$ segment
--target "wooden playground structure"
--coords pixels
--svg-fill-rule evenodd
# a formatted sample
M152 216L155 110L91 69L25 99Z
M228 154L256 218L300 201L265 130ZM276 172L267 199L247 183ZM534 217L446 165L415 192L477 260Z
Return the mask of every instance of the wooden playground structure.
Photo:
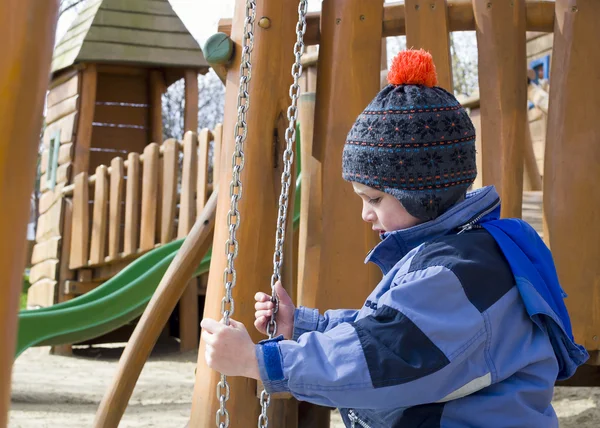
M481 185L496 185L503 200L502 216L521 217L524 203L524 170L528 189L538 190L533 169L536 159L528 126L528 99L547 115L543 171L543 234L551 247L573 323L574 338L590 352L590 365L600 365L600 222L600 196L595 179L600 176L600 102L600 52L593 43L600 5L596 0L410 0L389 4L368 0L324 0L321 13L308 13L304 44L319 47L312 70L305 74L304 93L299 100L302 182L299 232L287 234L283 280L297 304L321 309L359 306L379 279L377 268L363 265L364 256L378 239L359 217L360 201L341 177L341 153L347 132L357 116L379 90L382 65L382 38L406 34L407 45L432 52L442 88L453 91L449 37L451 31L476 31L479 56L479 77L478 122ZM220 21L221 40L231 39L233 50L206 58L226 84L224 125L211 131L187 132L183 141L163 141L157 120L143 125L150 130L136 147L127 148L127 158L91 160L95 115L93 108L100 90L100 71L125 76L146 75L149 99L156 99L165 84L145 67L96 64L77 69L49 86L55 89L77 77L76 92L50 106L62 105L53 122L77 128L76 139L48 133L48 152L65 161L47 173L54 187L45 193L42 250L34 251L42 273L54 269L65 282L59 288L39 272L40 285L32 291L32 303L47 301L49 287L64 301L94 287L152 248L186 236L186 240L156 290L127 345L114 380L96 415L95 427L117 427L146 359L177 302L197 318L190 301L197 302L198 284L189 279L213 241L215 245L206 286L204 316L219 319L227 257L223 249L229 235L228 218L234 137L247 0L237 0L233 19ZM0 64L0 125L6 130L0 148L0 204L2 211L0 254L0 323L7 326L0 333L0 428L6 427L10 399L10 376L17 334L17 305L25 254L24 238L45 94L48 88L58 1L9 0L0 4L0 31L9 42ZM236 258L235 319L250 327L254 321L253 296L259 290L266 291L273 271L272 257L282 172L294 43L297 37L298 0L257 0L248 97L253 100L246 117L248 143L244 145L243 195L238 202L240 226ZM189 427L213 427L220 402L216 389L221 377L206 366L201 342ZM527 32L554 33L549 99L527 83ZM228 378L231 394L225 402L234 426L254 425L259 415L256 382L243 378ZM269 411L270 426L328 426L328 412L309 406L301 408L294 399L273 399ZM195 130L193 105L198 93L189 85L185 129ZM201 67L190 61L187 67L181 64L170 71L190 82ZM215 140L214 190L208 182L208 143ZM197 346L198 332L183 322L182 346ZM75 95L79 100L76 121L69 101ZM60 247L52 230L60 223ZM255 330L248 328L254 341L263 339ZM147 105L157 119L157 103ZM70 261L58 267L54 259Z

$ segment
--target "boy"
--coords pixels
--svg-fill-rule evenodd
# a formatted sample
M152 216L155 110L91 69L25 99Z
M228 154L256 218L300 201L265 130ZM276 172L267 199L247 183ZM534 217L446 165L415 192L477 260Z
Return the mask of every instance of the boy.
M290 391L297 399L338 408L348 427L487 427L559 427L551 402L554 382L568 377L588 358L586 351L573 341L570 323L549 251L532 228L520 220L499 220L500 200L493 186L466 194L476 175L475 156L475 131L468 115L452 94L436 86L435 68L429 53L409 50L395 57L386 86L360 115L348 135L343 154L343 175L363 201L362 218L380 232L382 240L366 258L380 267L384 276L360 310L331 310L320 316L319 311L302 307L296 309L280 283L276 290L280 300L277 318L280 337L254 345L242 324L234 321L230 328L206 318L202 324L208 365L225 374L261 379L268 392ZM263 334L274 305L265 293L256 294L256 326Z

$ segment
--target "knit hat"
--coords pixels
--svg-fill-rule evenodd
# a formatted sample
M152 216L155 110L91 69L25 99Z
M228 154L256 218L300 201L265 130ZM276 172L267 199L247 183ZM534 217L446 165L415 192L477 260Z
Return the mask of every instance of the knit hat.
M360 183L392 195L397 198L411 215L423 220L433 220L465 197L467 190L476 177L475 130L467 113L453 95L437 85L437 76L431 55L423 50L407 50L399 53L394 59L388 74L388 85L383 88L360 115L348 134L343 152L342 167L344 180Z

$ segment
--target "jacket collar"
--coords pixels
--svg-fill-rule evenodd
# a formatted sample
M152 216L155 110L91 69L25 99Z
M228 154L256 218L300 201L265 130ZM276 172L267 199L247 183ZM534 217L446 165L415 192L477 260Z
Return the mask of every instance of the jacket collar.
M499 219L500 210L500 198L493 185L468 193L465 199L434 220L409 228L386 233L382 235L382 240L367 256L365 263L372 262L379 266L384 274L388 273L398 261L413 249L426 242L447 234L455 233L486 221Z

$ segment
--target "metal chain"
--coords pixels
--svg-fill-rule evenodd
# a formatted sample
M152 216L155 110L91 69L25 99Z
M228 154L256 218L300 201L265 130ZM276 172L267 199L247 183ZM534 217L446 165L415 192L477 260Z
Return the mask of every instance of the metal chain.
M305 49L303 40L306 29L307 0L300 0L298 8L298 21L296 27L297 40L294 46L295 61L290 71L293 77L293 83L288 91L292 102L287 111L288 127L285 132L286 148L283 154L284 169L281 178L281 191L279 199L279 204L275 246L273 261L273 273L271 280L272 299L275 305L272 316L267 325L267 332L270 339L276 335L277 330L276 315L279 308L279 301L275 291L275 285L280 278L280 272L283 261L283 247L285 239L285 233L289 198L289 193L292 175L292 166L294 158L294 148L296 141L296 123L298 110L297 105L300 90L299 79L302 73L301 57ZM267 412L271 398L264 388L260 395L261 413L258 419L258 428L268 428Z
M254 42L254 25L256 14L256 0L247 0L246 5L244 29L240 68L240 81L237 106L238 117L234 132L235 142L235 148L232 158L232 180L230 184L230 193L231 203L227 218L227 222L229 230L229 236L225 246L225 251L227 258L227 266L224 272L224 280L225 294L221 303L221 311L224 324L229 325L230 319L234 312L234 300L231 292L236 283L236 271L234 265L234 261L238 253L238 245L236 234L241 222L240 214L238 210L238 203L242 196L242 184L240 180L240 175L244 165L243 145L247 136L247 130L246 115L250 105L248 88L251 77L251 54ZM230 416L226 408L226 404L230 396L230 388L225 375L221 374L221 378L217 386L217 394L220 406L216 413L216 427L221 428L228 428L230 424Z

